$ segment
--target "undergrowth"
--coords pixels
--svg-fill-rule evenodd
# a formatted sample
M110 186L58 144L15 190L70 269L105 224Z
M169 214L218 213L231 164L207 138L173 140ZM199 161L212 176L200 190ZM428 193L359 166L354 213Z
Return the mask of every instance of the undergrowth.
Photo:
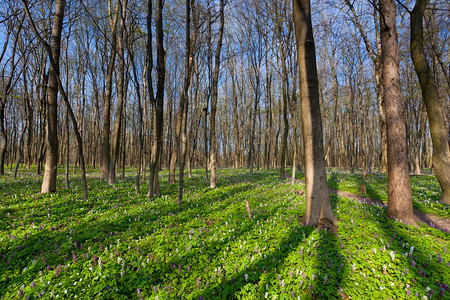
M305 188L302 182L279 181L278 170L258 171L250 176L247 170L219 170L218 189L208 189L203 170L194 170L193 178L186 178L183 206L176 205L177 184L167 185L167 172L161 172L161 195L150 202L146 196L147 184L142 185L140 196L134 193L134 170L127 170L126 178L111 186L100 180L96 170L88 175L89 201L83 201L80 178L76 176L71 178L71 189L64 189L62 180L58 181L58 192L54 194L38 194L42 178L23 173L15 182L9 175L0 178L0 299L30 298L101 299L335 299L397 299L450 298L449 284L450 280L450 234L427 226L411 227L386 218L386 206L362 204L355 200L332 195L332 206L339 221L337 235L301 225L305 208L304 196L297 192ZM412 177L412 187L415 206L426 211L430 210L442 216L449 216L448 207L437 207L439 185L433 176ZM335 173L330 175L330 187L352 191L363 179L353 175ZM370 175L365 182L369 196L385 201L386 183L382 175ZM253 217L248 219L245 205L246 199L250 205Z

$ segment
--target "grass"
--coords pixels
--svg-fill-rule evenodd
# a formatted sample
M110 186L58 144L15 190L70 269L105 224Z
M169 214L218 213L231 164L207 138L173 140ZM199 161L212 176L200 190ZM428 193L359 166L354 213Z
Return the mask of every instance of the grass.
M139 197L134 194L134 170L128 168L126 178L112 187L100 180L98 171L91 171L88 176L89 200L83 202L80 178L76 176L71 178L71 189L64 189L63 176L58 180L58 194L38 194L42 178L22 172L16 182L9 176L0 177L0 299L31 298L100 299L278 299L330 299L350 297L354 299L395 299L450 298L449 284L450 280L450 234L426 226L410 227L386 218L385 206L361 204L355 200L333 195L331 201L339 223L337 235L302 226L301 221L305 209L304 198L294 192L305 187L301 182L291 185L288 180L280 182L277 170L259 171L250 176L247 170L220 169L218 189L210 189L204 180L204 170L194 170L193 178L186 178L184 202L180 208L176 203L177 184L167 185L167 172L161 172L161 196L149 202L146 196L147 184L143 185ZM412 177L414 206L429 210L427 201L433 201L432 211L448 217L448 207L434 205L440 188L433 176ZM329 179L329 186L358 193L361 179L356 175L332 173ZM386 179L380 175L370 175L366 182L368 195L385 201ZM254 218L247 219L245 200L249 201Z

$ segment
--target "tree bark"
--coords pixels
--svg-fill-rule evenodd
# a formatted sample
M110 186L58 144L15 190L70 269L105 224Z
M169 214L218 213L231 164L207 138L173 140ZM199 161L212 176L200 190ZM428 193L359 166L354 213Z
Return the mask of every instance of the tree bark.
M130 56L130 60L132 65L133 75L133 80L135 87L136 91L136 95L138 103L138 133L139 145L137 167L137 171L135 183L135 194L138 195L140 188L140 174L142 166L142 161L144 144L143 131L143 109L141 96L140 83L137 73L136 69L133 46L129 44L126 45L129 47L128 51Z
M8 140L5 128L5 106L6 104L3 99L0 99L0 175L4 175L5 173L4 167L6 154Z
M297 151L298 153L297 144L297 73L298 75L296 68L294 68L294 73L295 71L294 77L292 94L290 104L290 108L292 120L293 128L293 160L292 165L291 180L291 184L295 184L295 179L297 163Z
M216 153L217 149L216 130L216 114L218 94L218 82L220 67L220 63L222 43L223 38L224 26L224 10L225 2L224 0L220 0L220 24L217 48L215 55L215 63L214 74L212 83L211 100L211 109L209 121L210 121L210 147L209 151L210 175L210 188L216 188L217 178L217 170Z
M59 60L61 48L61 36L63 25L63 21L65 5L66 4L65 0L57 0L55 6L55 13L53 19L53 23L51 37L51 54L56 65L50 65L49 70L49 75L47 93L47 124L46 145L47 149L44 176L41 188L41 193L56 192L57 165L58 161L58 139L57 130L58 114L57 110L58 86L57 78L59 75Z
M111 111L112 83L113 79L113 75L115 64L116 52L117 30L116 31L118 20L119 12L118 10L120 1L117 1L116 8L114 14L114 18L111 25L111 53L108 64L107 68L106 83L106 89L104 97L104 104L102 138L102 161L101 159L102 167L101 165L102 173L102 179L108 182L110 174L111 159L110 148L110 133ZM109 5L110 8L110 2Z
M441 201L450 205L450 161L449 138L449 134L444 117L444 111L440 101L437 88L435 84L435 77L429 65L425 52L423 26L423 16L428 0L417 0L411 15L411 43L410 45L411 55L419 81L428 117L433 147L433 166L435 173L443 192Z
M178 204L181 205L183 196L184 174L184 170L186 159L187 149L188 145L187 134L187 127L189 103L189 90L191 83L191 78L193 69L194 59L194 53L191 41L191 7L194 7L195 0L186 0L186 35L185 39L186 47L186 52L185 73L184 84L180 106L183 112L181 122L181 146L180 169L179 174L178 197ZM195 21L195 14L194 17L194 30L192 40L194 44L195 42L197 29L197 25Z
M115 119L115 123L113 131L113 136L109 169L108 184L114 184L116 181L116 168L118 160L119 152L119 148L122 126L122 115L124 104L124 100L125 92L124 88L125 74L125 63L124 40L125 22L127 10L127 0L123 0L122 5L121 12L116 12L121 18L119 29L119 36L117 42L117 51L119 54L118 80L116 87L117 89L117 105Z
M156 16L155 20L156 26L157 67L157 84L156 99L154 96L152 80L153 57L152 52L152 30L151 26L152 10L152 1L149 1L148 6L147 28L148 30L147 51L148 59L147 82L149 93L149 97L152 104L153 112L153 141L150 166L149 191L148 197L150 199L160 194L158 181L159 167L161 160L162 145L163 115L165 71L165 52L163 43L164 38L162 12L163 8L163 0L157 0L156 5Z
M77 142L78 149L78 153L80 158L80 162L82 174L83 196L84 200L87 200L87 186L86 175L83 151L83 147L82 140L80 132L78 128L77 122L69 101L67 94L64 89L58 72L54 72L53 75L56 80L57 88L56 93L60 91L62 95L67 109L73 125ZM53 30L52 32L52 45L48 44L43 40L38 31L30 14L27 4L26 0L22 0L25 10L26 14L28 17L35 35L38 39L45 49L50 59L51 69L54 70L59 70L59 55L55 57L54 55L52 46L54 42L53 41ZM55 7L55 12L60 12L60 18L54 20L53 24L60 23L59 38L59 45L60 45L62 26L63 13L64 13L65 0L58 0ZM55 184L56 182L56 175L55 177ZM47 129L47 135L49 132ZM50 82L50 75L49 80ZM45 173L44 178L45 180ZM50 83L49 86L50 89Z
M388 202L387 213L389 217L394 217L406 223L413 223L413 211L408 168L408 158L406 138L406 130L403 113L402 102L402 97L400 88L399 59L397 35L396 22L396 9L395 0L380 0L380 14L382 66L382 83L384 90L384 100L386 107L387 135L388 183Z
M305 152L306 192L306 209L304 219L305 225L315 226L319 225L323 227L336 229L337 224L337 220L332 210L328 191L323 144L321 116L319 101L318 81L314 41L311 18L310 0L293 0L293 9L298 58L300 86L301 105L302 113L303 137Z

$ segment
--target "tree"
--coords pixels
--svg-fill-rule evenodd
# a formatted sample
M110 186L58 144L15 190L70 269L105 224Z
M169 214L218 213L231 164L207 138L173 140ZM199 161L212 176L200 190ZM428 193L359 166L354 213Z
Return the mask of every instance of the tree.
M7 99L17 81L15 74L14 75L18 62L15 58L18 43L20 39L20 32L23 26L24 16L19 21L12 17L7 17L7 31L2 50L0 54L0 63L1 63L7 50L9 40L12 33L14 40L11 52L10 65L10 73L8 77L5 73L6 65L2 70L0 79L2 84L2 89L0 93L0 175L4 175L4 167L8 141L5 126L5 110L7 102ZM14 15L14 12L10 13ZM15 28L16 32L13 32Z
M116 167L118 159L119 153L119 145L121 133L122 126L122 114L124 106L125 96L125 58L124 46L125 24L126 19L127 7L127 0L123 0L121 10L117 13L120 17L120 25L118 31L119 36L117 40L117 52L119 56L118 81L116 85L118 98L117 102L117 106L115 119L115 123L113 131L113 139L111 147L111 151L108 181L109 184L114 184L116 180Z
M380 16L380 27L382 63L382 83L384 91L384 100L386 108L387 142L388 178L388 202L387 213L389 217L394 217L406 223L413 223L413 212L408 165L408 157L406 139L406 131L402 105L402 98L400 86L399 61L396 21L396 9L395 0L379 0Z
M423 100L427 111L433 145L433 167L443 192L441 201L450 205L450 161L449 134L444 117L444 111L440 101L437 88L435 84L435 77L429 65L425 52L423 26L423 20L424 12L429 0L417 0L411 15L411 32L410 47L411 55L421 88Z
M159 167L159 163L161 158L162 146L163 113L164 95L165 69L165 53L163 41L164 41L163 20L162 16L163 6L163 0L157 0L156 5L156 16L155 20L156 26L157 67L157 85L156 98L154 94L152 79L153 60L152 37L152 29L151 25L152 15L152 1L148 1L147 31L148 29L147 50L148 61L147 64L147 86L152 109L153 125L153 135L151 159L150 166L149 191L148 195L150 200L156 195L160 194L158 181Z
M51 51L50 55L55 63L49 66L49 75L47 93L47 103L48 107L47 118L47 139L46 143L47 147L45 168L41 191L43 193L56 192L57 162L58 164L58 138L57 134L58 122L57 102L58 94L59 61L61 49L61 36L63 25L63 21L65 5L66 4L65 0L57 0L55 4L55 11L53 19L53 24L51 34L51 41L50 45Z
M186 3L186 38L185 36L186 50L185 72L184 83L180 106L180 110L182 110L181 127L181 148L180 170L179 175L178 198L178 205L182 204L183 189L184 181L184 170L186 159L188 145L187 132L188 111L189 105L189 90L191 83L191 79L194 66L194 54L195 44L198 28L195 12L194 15L194 32L191 40L191 11L195 4L195 0L187 0Z
M352 14L351 21L358 30L362 38L368 54L373 64L375 73L376 92L378 108L379 109L380 119L382 134L382 141L381 162L381 172L386 173L387 169L387 147L386 128L386 124L385 105L383 97L383 88L381 82L381 58L380 39L380 35L377 24L376 20L377 14L377 10L378 9L374 8L373 12L375 23L375 29L376 47L373 47L368 37L368 34L358 18L358 17L352 2L349 0L345 0L345 4L347 5L350 10Z
M302 117L303 139L305 149L306 195L306 210L304 218L305 225L315 226L319 225L328 228L335 228L337 225L337 220L332 210L329 196L325 165L322 131L321 114L319 100L318 81L313 30L311 18L310 0L293 0L293 6L294 24L297 47L297 54L299 73Z
M288 75L286 63L287 54L287 50L291 36L292 27L291 26L291 22L287 22L288 26L288 32L285 37L283 30L285 19L284 21L285 16L280 16L279 10L284 11L287 10L283 8L281 9L275 8L276 16L276 21L277 37L279 41L279 47L281 62L282 71L281 78L281 93L283 109L283 120L284 126L282 140L281 162L280 173L280 177L283 181L285 177L285 170L287 151L287 139L289 131L288 112L288 94L287 90L288 86Z
M225 2L224 0L220 0L220 9L219 16L220 20L219 35L217 45L217 49L215 55L215 61L214 72L211 89L211 109L209 121L210 123L210 147L209 151L210 173L210 188L216 188L217 157L216 122L217 101L218 97L218 84L220 65L221 52L223 36L224 28L224 10Z
M104 97L103 125L102 140L102 180L109 180L110 176L111 159L110 150L110 133L111 111L112 85L114 68L115 66L115 60L117 52L116 46L117 42L117 27L119 15L119 7L120 1L116 1L116 7L113 13L112 8L112 1L108 1L110 28L111 26L111 38L110 40L111 48L109 60L107 67L106 82L106 87Z
M56 94L56 98L59 90L61 92L74 128L78 149L78 155L80 156L81 174L81 178L83 186L83 199L87 201L87 192L86 171L83 152L83 144L78 125L67 95L62 84L59 72L59 56L61 49L61 37L64 14L65 0L57 0L55 7L55 16L53 21L52 40L50 45L46 42L44 40L39 33L28 9L28 4L26 0L22 0L22 2L34 33L37 38L44 48L48 55L50 62L50 70L53 70L53 73L49 71L49 85L48 89L55 89L54 85L50 85L50 79L55 80L51 83L56 85L56 90L48 91L47 93L49 97ZM47 171L47 162L55 163L54 169L49 167L50 171L55 170L54 181L44 187L47 172L44 173L44 179L42 182L42 188L54 186L56 192L56 179L58 147L56 147L56 155L52 153L50 160L48 158L50 150L47 150L47 158L45 166L45 171ZM56 127L54 132L49 130L50 125L47 125L47 148L49 143L49 139L58 141L57 130ZM48 120L48 124L53 121L49 115ZM49 176L47 180L53 180L53 177ZM51 138L48 137L51 133L55 136ZM43 191L40 192L52 192L51 190ZM55 30L55 23L59 23ZM50 99L48 99L48 105L50 106ZM58 108L55 104L55 110ZM49 109L48 115L50 114L50 108ZM51 100L56 101L57 99L53 99ZM52 172L48 172L52 175Z

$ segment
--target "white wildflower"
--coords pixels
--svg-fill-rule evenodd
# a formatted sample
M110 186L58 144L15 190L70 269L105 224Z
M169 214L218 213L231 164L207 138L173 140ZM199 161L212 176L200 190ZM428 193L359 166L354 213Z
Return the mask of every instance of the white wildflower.
M390 256L393 261L395 258L395 252L394 251L390 251Z

